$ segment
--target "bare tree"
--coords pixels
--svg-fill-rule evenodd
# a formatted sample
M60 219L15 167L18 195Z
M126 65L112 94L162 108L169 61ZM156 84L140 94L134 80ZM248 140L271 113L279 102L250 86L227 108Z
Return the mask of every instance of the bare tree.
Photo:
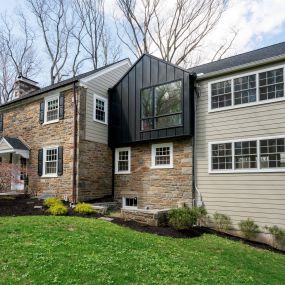
M61 81L64 74L63 73L66 67L67 61L69 54L69 45L71 36L71 32L73 28L72 20L69 16L68 2L65 0L26 0L29 5L30 10L35 16L39 25L46 49L49 58L51 63L50 70L50 80L51 84Z
M39 71L39 61L34 50L34 41L35 37L27 22L22 14L18 14L18 23L20 27L20 32L21 36L16 36L15 27L15 21L13 24L7 20L6 15L2 15L0 19L1 32L0 33L0 104L8 101L12 99L14 88L14 83L18 75L22 75L29 78Z
M151 53L158 52L163 59L178 64L187 64L190 60L192 54L203 45L206 38L218 23L227 5L227 0L178 0L168 3L169 7L165 7L165 2L158 0L117 0L117 4L124 17L117 25L117 32L120 39L130 50L138 58L143 52ZM228 43L219 50L218 54L223 56L229 48Z

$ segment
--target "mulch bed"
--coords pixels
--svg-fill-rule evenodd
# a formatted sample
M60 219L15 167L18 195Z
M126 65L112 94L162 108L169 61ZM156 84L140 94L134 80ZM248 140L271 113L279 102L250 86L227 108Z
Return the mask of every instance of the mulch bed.
M113 217L112 223L132 229L140 232L144 232L164 236L175 238L195 238L200 236L206 233L209 234L213 234L225 238L236 241L240 241L249 245L260 249L264 249L283 254L285 255L285 252L272 247L272 246L254 241L246 240L242 238L225 233L216 231L213 229L202 227L195 227L191 229L187 230L176 230L172 228L168 227L156 227L143 224L133 221L126 221L123 219L117 217ZM47 207L42 205L42 201L35 198L30 198L26 196L14 197L10 197L0 196L0 216L27 216L50 215L47 210ZM73 210L69 208L68 216L77 216L87 218L98 218L103 216L97 213L89 215L81 215L74 212ZM41 210L33 207L35 206L43 206Z

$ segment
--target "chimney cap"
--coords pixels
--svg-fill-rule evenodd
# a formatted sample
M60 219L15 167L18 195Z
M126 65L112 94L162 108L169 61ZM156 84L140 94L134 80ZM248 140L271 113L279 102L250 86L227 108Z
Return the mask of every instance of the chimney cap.
M23 76L21 72L20 72L18 76L16 81L23 81L29 84L34 85L38 85L39 83L24 76Z

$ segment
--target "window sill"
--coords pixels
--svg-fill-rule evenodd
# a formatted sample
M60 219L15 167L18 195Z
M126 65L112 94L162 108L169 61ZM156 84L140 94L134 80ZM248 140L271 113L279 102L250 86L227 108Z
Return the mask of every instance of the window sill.
M103 124L104 125L108 125L108 123L106 122L101 121L93 118L93 121L99 123Z
M265 169L253 169L235 170L227 170L215 171L213 170L207 172L210 174L250 174L254 173L258 174L259 173L283 173L285 172L285 168L283 167L284 168L279 168L275 169L271 168Z
M42 175L41 178L56 178L59 176L56 174L52 174L48 175Z
M124 171L120 172L116 171L115 174L118 175L123 174L123 175L127 174L131 174L131 171Z
M60 122L59 121L59 119L56 120L45 122L41 125L48 125L56 123Z
M159 166L151 166L150 169L172 169L175 167L172 165L163 165Z
M136 207L134 206L123 206L122 209L125 210L137 210L138 209L137 205Z

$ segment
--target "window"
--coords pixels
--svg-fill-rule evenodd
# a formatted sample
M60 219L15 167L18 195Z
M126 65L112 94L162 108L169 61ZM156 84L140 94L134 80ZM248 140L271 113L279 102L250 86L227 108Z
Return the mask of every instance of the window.
M234 143L235 149L235 169L258 168L257 167L257 142L255 141L245 141L241 142L236 142Z
M235 105L248 103L251 102L255 102L256 100L256 75L254 74L255 75L246 76L234 79L234 103Z
M115 152L115 173L118 174L129 174L131 170L131 164L130 166L131 156L131 152L130 148L117 148Z
M158 129L171 127L178 126L182 124L182 80L173 82L149 88L142 89L141 94L141 129L144 130Z
M44 175L46 176L50 176L57 175L58 157L58 148L47 148L49 149L44 149Z
M97 95L95 95L94 98L94 121L96 121L102 123L107 124L107 111L108 107L107 102L107 98L102 97Z
M124 197L123 200L123 208L132 208L136 209L137 207L137 197L132 198L126 197Z
M222 169L231 169L232 167L232 144L230 143L223 143L219 144L213 144L212 147L212 168L213 170Z
M231 81L229 80L225 81L224 81L212 84L211 88L212 108L212 109L219 108L223 107L230 106L232 102L231 95Z
M156 144L152 145L152 168L173 168L173 144L171 143L165 143L163 144Z
M272 137L270 138L251 139L227 142L213 143L209 143L210 156L209 159L209 172L225 173L234 172L262 172L285 171L285 137Z
M219 81L210 82L208 86L209 90L209 111L217 111L220 109L227 109L243 107L248 105L261 104L268 102L268 100L284 100L284 66L276 69L271 69L242 76L236 76Z
M260 96L260 100L266 100L284 97L284 93L283 72L283 68L278 69L265 72L259 74L259 78Z
M59 117L59 96L54 96L45 99L45 111L46 109L45 116L45 123L58 121Z
M273 139L261 140L260 143L260 167L263 168L276 168L285 167L285 141L284 137L279 139Z

